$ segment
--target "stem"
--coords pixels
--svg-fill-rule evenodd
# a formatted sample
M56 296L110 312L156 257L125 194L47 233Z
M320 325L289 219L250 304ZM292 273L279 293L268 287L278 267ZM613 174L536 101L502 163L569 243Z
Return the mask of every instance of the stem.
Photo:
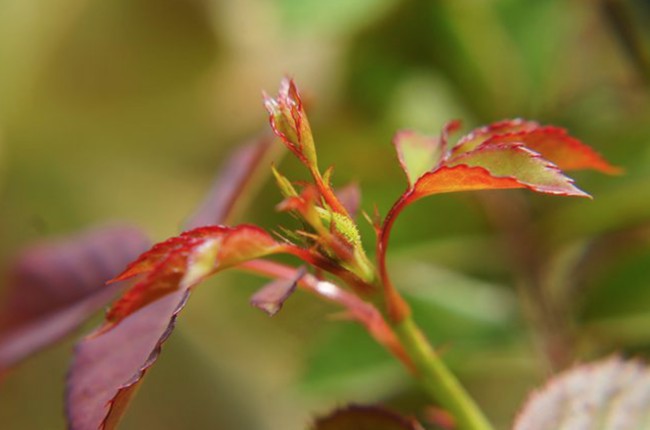
M333 211L341 214L349 218L351 218L345 207L341 203L338 198L332 190L329 184L325 183L319 171L317 166L309 166L308 167L316 185L321 195Z
M386 253L391 230L397 216L406 206L411 198L412 190L404 193L396 203L390 209L381 227L378 232L376 257L377 261L380 279L384 287L384 293L388 316L393 323L397 324L404 320L410 316L410 308L394 286L389 276L386 264Z
M454 417L459 430L492 430L491 426L478 407L435 352L419 328L410 316L389 326L375 307L356 296L328 282L322 282L307 273L298 284L310 292L345 307L352 317L364 325L372 337L391 352L414 374L430 397L450 412ZM239 268L265 276L287 278L294 276L296 268L263 260L254 260L238 265Z
M410 357L416 370L416 376L429 396L450 412L454 417L458 430L494 430L479 408L433 349L419 328L411 317L408 317L394 326L395 332L402 345Z
M386 322L381 313L374 305L365 301L358 296L330 282L321 280L310 274L306 274L297 282L300 287L321 298L341 306L347 311L347 317L362 324L376 341L390 352L410 370L415 371L412 361L404 349L391 326ZM250 260L236 267L262 276L273 278L291 279L295 276L296 268L265 260Z
M402 346L411 360L413 365L415 376L431 398L450 412L454 417L458 430L494 430L480 409L433 349L421 330L413 320L410 312L410 308L390 280L386 264L386 251L392 227L397 216L407 205L417 198L412 188L401 196L399 200L391 207L378 233L377 248L377 257L380 279L383 285L389 320Z

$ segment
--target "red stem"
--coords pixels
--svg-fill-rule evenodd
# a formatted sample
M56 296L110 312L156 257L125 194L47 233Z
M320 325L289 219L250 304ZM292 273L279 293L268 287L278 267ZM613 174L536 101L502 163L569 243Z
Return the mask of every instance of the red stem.
M398 323L402 321L410 315L410 309L393 284L388 273L386 262L386 255L388 243L393 224L399 214L412 200L413 190L411 189L403 194L390 209L379 231L377 243L377 261L380 278L384 287L384 293L386 301L388 315L392 322Z
M319 172L310 168L311 173L313 178L320 193L330 207L333 211L339 213L348 217L350 216L346 209L340 202L334 193L329 185L324 183L322 178Z
M298 282L298 286L328 301L342 306L349 312L349 316L364 325L372 337L386 348L410 370L414 372L414 367L408 355L402 346L394 332L376 307L353 294L330 282L321 280L310 274L305 274ZM295 268L267 260L251 260L236 267L259 275L273 278L293 279L296 272Z
M283 245L282 251L295 256L306 262L314 266L332 274L339 278L352 287L356 293L363 295L369 295L375 290L373 286L364 281L355 274L345 269L338 264L329 260L321 255L291 244Z

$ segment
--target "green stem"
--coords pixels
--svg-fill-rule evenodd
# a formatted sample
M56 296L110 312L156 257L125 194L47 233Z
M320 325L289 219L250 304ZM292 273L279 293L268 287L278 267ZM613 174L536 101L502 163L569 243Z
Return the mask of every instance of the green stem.
M418 378L424 389L432 398L453 415L459 430L493 430L493 428L477 405L442 361L411 317L407 317L394 326L395 332L406 351L412 360Z

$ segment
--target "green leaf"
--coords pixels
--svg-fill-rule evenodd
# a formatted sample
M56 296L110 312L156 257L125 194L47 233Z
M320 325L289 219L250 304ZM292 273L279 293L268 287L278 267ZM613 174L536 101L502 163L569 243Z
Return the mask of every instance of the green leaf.
M442 150L439 139L426 136L410 130L407 130L396 133L394 140L394 144L396 148L400 164L406 175L411 187L423 174L437 166L440 161L442 154Z
M289 180L284 176L272 165L272 171L277 183L278 187L285 198L298 196L298 193L293 186Z

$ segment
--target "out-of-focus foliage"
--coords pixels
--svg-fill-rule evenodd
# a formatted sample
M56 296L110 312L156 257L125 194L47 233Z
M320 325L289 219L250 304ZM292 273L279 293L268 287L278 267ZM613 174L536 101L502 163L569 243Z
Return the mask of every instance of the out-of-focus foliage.
M648 67L650 8L641 0L450 1L398 0L337 1L117 0L2 0L0 6L0 254L3 270L16 250L31 241L77 230L109 218L129 219L142 226L156 239L171 236L208 188L215 170L230 148L267 126L260 91L273 88L288 71L301 83L322 165L336 164L336 187L356 179L364 188L362 208L370 212L375 201L383 214L405 186L390 140L396 128L414 128L433 135L450 119L463 118L470 127L502 118L522 117L562 126L627 172L620 178L578 173L575 179L595 200L559 199L517 193L436 196L404 211L393 232L389 261L421 324L500 429L510 423L526 392L539 384L550 363L558 368L574 358L591 358L615 351L647 357L650 352L650 242L648 231L650 220L650 81ZM297 292L273 321L247 304L259 280L228 273L215 281L231 287L197 289L183 315L183 321L126 415L122 428L206 428L271 429L304 428L311 412L329 411L342 401L385 402L408 414L425 402L398 367L358 327L326 318L335 309ZM28 361L4 376L0 386L0 423L11 429L62 428L63 377L70 355L70 341ZM284 214L269 215L281 197L270 183L241 220L270 228L287 220ZM297 163L288 160L281 169L293 178L303 173ZM361 234L371 239L371 227L362 225Z
M531 396L517 418L514 430L540 430L585 428L626 429L639 429L646 428L650 419L650 373L647 367L638 362L621 360L617 357L595 363L576 367L559 375Z
M24 359L68 334L113 300L125 285L104 286L106 280L116 275L127 263L146 249L150 242L139 229L127 226L109 226L100 227L56 241L34 244L23 251L9 269L7 297L4 308L0 312L0 373L14 366Z

